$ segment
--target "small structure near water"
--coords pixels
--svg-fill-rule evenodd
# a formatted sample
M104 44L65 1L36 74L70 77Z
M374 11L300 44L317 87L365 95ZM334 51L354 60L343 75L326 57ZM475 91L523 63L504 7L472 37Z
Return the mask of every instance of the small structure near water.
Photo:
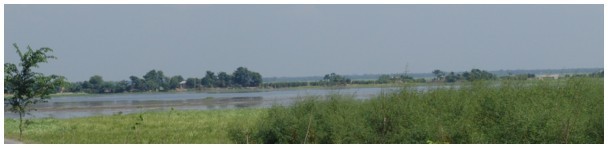
M549 79L557 79L561 76L558 74L547 74L543 75L536 75L536 78L540 80Z

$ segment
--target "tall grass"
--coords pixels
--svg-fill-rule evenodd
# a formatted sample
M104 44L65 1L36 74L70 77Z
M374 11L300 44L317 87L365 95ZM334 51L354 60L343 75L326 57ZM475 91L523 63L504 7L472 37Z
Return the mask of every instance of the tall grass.
M242 144L246 138L248 143L603 143L603 79L577 78L561 82L540 81L531 84L524 81L504 81L497 85L487 82L477 82L463 85L459 88L446 88L423 92L404 89L396 93L385 93L371 100L356 100L349 96L333 95L325 97L308 97L290 107L278 106L272 107L255 126L250 126L240 130L234 129L230 131L231 139ZM242 131L247 131L248 138L243 136Z

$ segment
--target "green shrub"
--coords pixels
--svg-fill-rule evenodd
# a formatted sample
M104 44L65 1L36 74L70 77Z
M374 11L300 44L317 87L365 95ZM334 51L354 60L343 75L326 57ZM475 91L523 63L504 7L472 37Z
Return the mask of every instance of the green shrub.
M371 100L356 100L352 96L336 95L303 97L291 107L277 106L271 107L255 126L259 129L252 131L252 139L257 143L603 143L603 79L591 78L572 78L567 80L543 81L479 81L464 83L457 87L441 88L425 91L415 91L406 87L400 91L392 93L383 93Z

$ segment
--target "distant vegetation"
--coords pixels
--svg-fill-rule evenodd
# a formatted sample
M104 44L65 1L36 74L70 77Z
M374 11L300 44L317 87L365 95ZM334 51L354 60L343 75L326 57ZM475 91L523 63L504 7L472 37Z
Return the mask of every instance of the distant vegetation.
M522 70L499 70L487 71L499 77L516 75L529 74L533 74L537 75L550 74L571 75L578 74L587 74L596 72L603 71L603 68L571 68L567 69L544 69ZM287 82L308 82L317 81L323 79L323 75L319 76L315 76L295 77L264 77L263 79L264 83ZM396 76L404 74L402 73L388 73L386 74L374 74L344 75L342 76L349 78L354 81L361 80L376 80L382 75L387 75ZM417 79L415 80L422 79L430 80L436 76L429 71L425 73L407 73L407 75ZM465 71L454 71L454 73L461 73Z
M239 67L231 74L224 72L220 72L216 77L215 72L207 71L205 76L202 78L189 78L185 79L180 75L169 77L164 75L163 71L151 70L140 78L136 76L131 76L129 81L125 80L117 82L108 81L104 81L102 77L97 75L91 77L88 81L76 82L64 86L65 91L72 92L103 93L139 92L153 91L156 92L161 91L193 89L215 88L244 87L259 87L262 83L261 75L259 73L251 71L243 67Z
M124 80L116 82L112 81L104 81L102 76L97 75L93 76L87 81L68 83L63 83L56 86L55 92L74 92L97 93L112 93L135 92L159 92L174 91L219 89L228 88L243 88L248 87L273 89L278 88L303 87L347 87L351 85L399 84L412 83L443 83L468 82L483 80L527 80L536 78L538 76L530 73L520 74L509 74L500 77L487 71L478 69L473 69L463 72L445 72L437 69L432 72L433 78L415 78L409 74L405 73L399 74L387 74L379 75L377 79L365 80L354 80L348 77L334 73L327 74L318 80L301 82L296 81L290 82L271 82L263 83L262 74L252 71L244 67L239 67L231 74L224 72L215 73L207 70L202 78L184 78L180 75L172 76L165 76L162 70L151 70L142 77L132 76L128 80ZM588 74L567 74L560 77L603 77L603 70ZM10 90L10 86L6 89Z
M468 81L489 80L495 80L496 76L495 75L484 70L474 69L473 68L470 72L456 73L453 72L447 73L440 70L435 70L432 72L436 77L432 80L435 81L444 81L450 83L452 83L458 81Z

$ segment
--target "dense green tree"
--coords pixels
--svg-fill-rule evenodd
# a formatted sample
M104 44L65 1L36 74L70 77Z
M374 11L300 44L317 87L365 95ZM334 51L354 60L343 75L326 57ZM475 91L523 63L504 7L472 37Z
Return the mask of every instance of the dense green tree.
M23 118L31 109L29 106L40 102L46 102L50 97L50 93L52 93L56 87L56 84L61 83L58 76L45 76L44 74L32 71L32 68L38 68L40 63L47 63L49 59L56 59L56 57L47 54L53 51L51 48L44 47L36 50L33 50L29 45L27 48L28 50L24 53L20 50L17 44L13 44L20 58L19 66L12 63L4 63L5 84L5 88L9 87L10 93L14 93L11 97L5 98L5 105L8 105L10 111L15 112L19 114L19 124L20 140L23 132Z
M219 73L218 74L218 80L216 84L216 86L223 88L232 86L230 85L232 80L232 76L228 74L225 72L221 72Z
M253 82L248 86L253 87L257 87L261 85L263 80L262 79L261 74L260 74L256 72L251 72L250 75L252 79Z
M69 87L70 85L67 81L67 80L64 76L52 75L50 77L55 80L53 86L55 86L54 92L57 93L63 93L65 91L66 87Z
M130 76L131 83L130 87L130 91L147 91L148 89L145 84L145 81L144 80L139 78L136 76Z
M188 78L186 81L186 87L189 88L198 88L200 85L200 80L197 78Z
M91 89L95 92L99 92L99 91L102 87L102 83L103 85L104 81L102 77L98 75L93 75L95 76L90 77L89 81L88 81L90 85L90 89Z
M469 81L486 80L492 80L496 78L496 76L495 75L484 70L474 69L473 69L469 72L467 72L463 73L464 80L465 79Z
M168 78L164 76L163 72L159 70L160 71L157 71L153 69L153 70L150 71L143 76L145 83L150 90L157 91L161 90L159 91L165 90L169 87Z
M115 85L114 92L125 92L129 90L129 81L123 80L121 81L120 81Z
M102 84L101 88L97 89L96 91L99 93L114 93L117 86L117 84L113 82L106 82L102 83Z
M449 74L445 76L445 81L449 83L451 83L455 82L460 79L460 74L455 74L454 72L450 72Z
M210 71L206 71L206 74L204 78L202 78L201 83L204 86L210 88L215 86L216 82L219 79L214 75L216 74Z
M233 73L233 81L236 86L245 87L255 87L259 86L262 82L261 76L260 74L256 72L250 71L246 68L242 67L238 67L236 71L234 72Z
M179 87L180 83L180 82L184 81L184 78L180 75L176 75L178 76L174 76L170 78L169 83L169 88L171 89L175 89Z

